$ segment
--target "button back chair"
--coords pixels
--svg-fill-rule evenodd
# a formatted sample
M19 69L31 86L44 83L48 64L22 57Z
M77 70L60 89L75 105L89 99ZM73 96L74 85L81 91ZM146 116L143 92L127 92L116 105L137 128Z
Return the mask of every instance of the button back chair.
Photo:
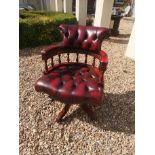
M60 122L67 112L72 104L79 104L85 112L89 115L91 119L96 119L96 115L91 109L89 105L93 104L94 105L100 105L103 99L104 79L104 73L106 69L108 61L107 54L101 50L101 44L104 39L109 36L109 31L107 28L86 26L74 25L67 25L61 24L59 28L63 38L62 42L51 46L41 51L42 59L45 63L45 70L42 77L37 80L35 84L35 90L38 92L43 92L47 94L54 99L55 99L66 104L56 119L57 122ZM74 53L76 57L76 61L71 61L70 56L71 53ZM66 61L62 63L62 55L66 53ZM58 55L58 65L54 61L54 56ZM84 55L84 60L82 63L79 59L80 55ZM93 59L93 61L88 63L88 58L90 55ZM97 67L96 62L98 60L99 64ZM47 62L50 61L50 64Z

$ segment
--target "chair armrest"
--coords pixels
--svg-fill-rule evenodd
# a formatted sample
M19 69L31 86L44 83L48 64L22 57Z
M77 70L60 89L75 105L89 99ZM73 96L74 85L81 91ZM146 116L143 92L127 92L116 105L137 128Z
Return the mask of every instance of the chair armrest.
M101 51L103 50L99 51L100 57L101 55L100 64L100 69L104 71L106 70L108 62L108 58L107 54L103 51Z
M53 52L57 50L63 49L64 47L63 43L62 42L58 42L60 43L53 44L48 47L43 49L44 50L41 50L42 57L43 59L48 58L48 56L52 55L52 53L55 54Z

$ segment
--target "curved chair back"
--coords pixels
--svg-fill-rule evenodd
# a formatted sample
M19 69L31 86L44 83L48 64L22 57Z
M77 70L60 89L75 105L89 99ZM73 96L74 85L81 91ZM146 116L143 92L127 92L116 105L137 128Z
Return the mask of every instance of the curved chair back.
M68 47L69 48L80 49L95 52L95 53L101 50L101 44L104 38L105 39L109 34L109 30L107 28L97 27L88 26L72 25L65 25L63 24L59 26L61 33L63 37L63 42L64 46Z

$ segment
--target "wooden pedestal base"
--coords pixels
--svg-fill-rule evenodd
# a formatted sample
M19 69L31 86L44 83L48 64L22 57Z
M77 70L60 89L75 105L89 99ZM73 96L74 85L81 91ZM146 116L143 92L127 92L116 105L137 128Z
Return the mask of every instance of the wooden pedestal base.
M96 120L97 119L96 115L87 104L81 104L80 106L88 115L91 119L92 120ZM72 104L65 104L65 106L64 107L58 115L56 119L56 122L61 122L66 113L68 112L71 105Z

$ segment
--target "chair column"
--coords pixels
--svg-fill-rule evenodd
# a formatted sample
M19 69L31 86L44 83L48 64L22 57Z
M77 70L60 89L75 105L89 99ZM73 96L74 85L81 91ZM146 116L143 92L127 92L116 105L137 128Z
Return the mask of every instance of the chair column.
M63 4L62 0L55 0L56 11L58 12L62 12L63 10Z
M126 56L130 58L135 59L135 38L134 40L135 36L134 37L135 33L135 26L133 25L132 31L129 41L125 54Z
M43 2L44 1L40 0L40 9L43 10L44 10L43 3Z
M76 17L79 24L80 25L86 25L87 11L87 0L76 0Z
M50 5L50 0L46 0L46 3L47 11L50 11L51 10Z
M64 0L64 12L67 13L72 13L72 0Z
M114 2L114 0L97 0L96 3L96 8L95 15L94 26L104 27L109 28L110 26L111 17L113 4Z
M56 11L56 7L55 0L50 0L50 4L49 2L50 7L50 11Z

